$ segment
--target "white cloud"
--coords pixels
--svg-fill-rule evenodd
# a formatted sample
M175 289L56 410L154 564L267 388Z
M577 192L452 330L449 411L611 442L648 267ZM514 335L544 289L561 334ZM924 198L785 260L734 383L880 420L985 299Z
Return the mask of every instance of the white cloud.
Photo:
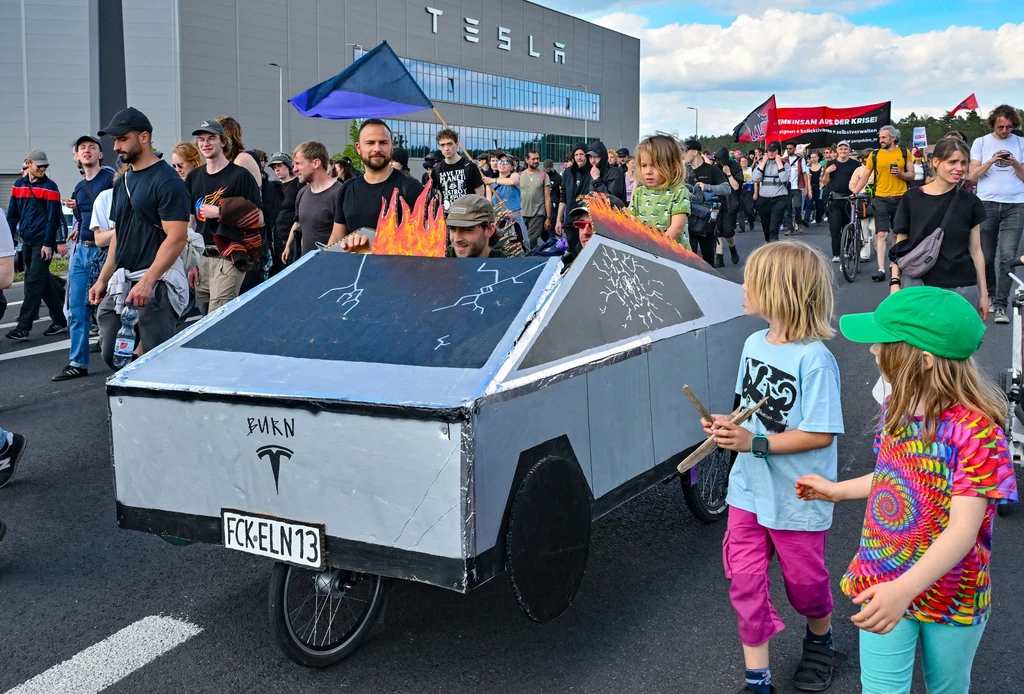
M820 105L847 106L892 100L894 119L914 110L939 115L975 91L983 108L1018 99L1024 84L1024 24L1007 24L993 31L969 26L952 26L947 29L903 36L885 27L855 25L837 13L818 14L772 9L759 16L741 15L728 25L673 24L649 29L647 18L620 11L597 19L596 23L641 38L641 130L658 129L692 133L691 111L681 110L686 105L701 107L701 133L723 134L771 93L776 93L780 106Z

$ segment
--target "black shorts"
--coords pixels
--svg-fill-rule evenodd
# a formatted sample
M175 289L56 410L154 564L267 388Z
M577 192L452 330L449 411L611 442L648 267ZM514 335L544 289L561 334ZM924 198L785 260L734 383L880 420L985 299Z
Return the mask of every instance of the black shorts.
M874 209L875 229L875 233L888 233L892 228L895 218L896 212L899 206L901 198L897 197L874 197L872 204Z

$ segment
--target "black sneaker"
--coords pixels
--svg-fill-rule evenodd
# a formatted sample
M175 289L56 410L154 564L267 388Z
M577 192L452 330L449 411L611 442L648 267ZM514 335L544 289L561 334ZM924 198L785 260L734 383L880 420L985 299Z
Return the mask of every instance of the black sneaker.
M14 328L6 334L6 338L17 341L23 341L29 339L30 335L29 331L18 328Z
M59 382L73 379L88 376L88 370L84 368L68 365L58 374L52 377L51 381Z
M11 445L2 453L0 453L0 488L4 487L12 478L17 468L18 464L27 444L27 440L25 436L14 433Z
M90 328L90 336L95 337L99 336L99 330L98 325L93 324Z
M734 265L740 263L740 256L735 246L729 246L731 260Z
M63 333L68 331L68 325L66 324L60 325L62 324L52 323L43 333L43 337L49 337Z
M879 270L873 273L871 277L873 281L880 282L884 281L886 278L886 274L883 270Z
M802 656L793 679L793 686L800 691L820 692L828 688L832 682L834 668L848 659L846 655L837 651L832 647L804 639Z
M724 268L725 264L724 263L724 259L723 254L715 254L714 267L717 268Z

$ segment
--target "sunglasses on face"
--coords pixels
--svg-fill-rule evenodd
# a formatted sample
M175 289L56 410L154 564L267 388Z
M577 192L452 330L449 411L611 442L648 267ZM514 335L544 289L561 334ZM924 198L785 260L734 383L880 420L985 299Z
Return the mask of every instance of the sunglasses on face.
M511 165L511 161L506 159L502 159L498 161L499 166L500 165Z
M37 163L36 168L44 170L48 169L49 165L47 164L38 164Z
M172 166L176 169L182 169L184 168L184 164L180 163L173 163Z
M584 220L578 220L572 223L578 230L583 231L592 228L592 222Z

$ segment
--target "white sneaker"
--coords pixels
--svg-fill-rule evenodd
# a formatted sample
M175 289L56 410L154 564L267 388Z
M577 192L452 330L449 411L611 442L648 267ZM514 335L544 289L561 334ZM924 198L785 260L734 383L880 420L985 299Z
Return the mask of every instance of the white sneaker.
M840 257L838 256L833 256L832 261L834 263L840 263Z

